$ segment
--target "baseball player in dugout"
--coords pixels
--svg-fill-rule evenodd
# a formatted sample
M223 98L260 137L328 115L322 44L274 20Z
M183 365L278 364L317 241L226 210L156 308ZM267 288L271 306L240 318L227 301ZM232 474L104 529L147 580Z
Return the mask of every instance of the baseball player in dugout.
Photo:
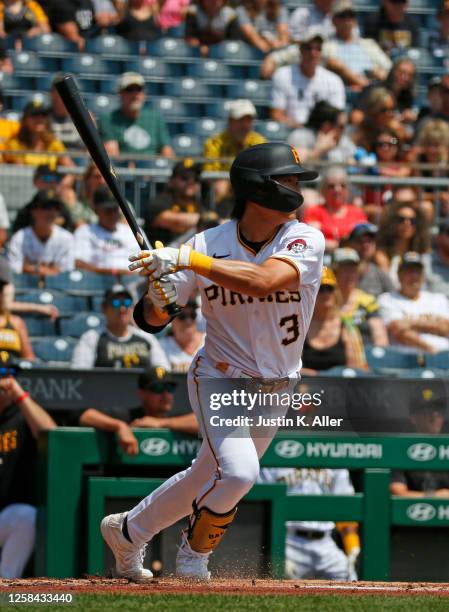
M151 580L152 574L142 563L145 545L159 532L184 517L190 516L177 553L176 572L179 577L209 580L208 560L235 517L238 503L252 487L259 475L259 460L265 452L277 430L275 425L262 434L255 428L242 428L248 435L230 435L216 405L217 394L209 391L234 384L253 385L260 389L257 402L262 403L265 393L286 390L291 393L299 378L302 349L320 284L325 239L320 231L296 220L297 210L303 202L300 187L302 182L315 180L319 174L302 166L296 150L284 143L270 142L249 147L237 155L229 172L236 202L230 221L195 235L188 243L175 248L156 243L156 249L130 256L130 270L138 270L148 278L148 291L134 309L135 322L145 331L157 334L171 321L165 310L168 304L185 305L195 292L200 292L206 327L205 343L194 359L188 374L189 400L199 423L203 442L196 458L189 468L173 476L129 511L105 517L101 524L102 535L114 554L117 575L139 582ZM232 396L231 414L247 413L241 391ZM288 407L277 402L271 411L276 417L283 418Z

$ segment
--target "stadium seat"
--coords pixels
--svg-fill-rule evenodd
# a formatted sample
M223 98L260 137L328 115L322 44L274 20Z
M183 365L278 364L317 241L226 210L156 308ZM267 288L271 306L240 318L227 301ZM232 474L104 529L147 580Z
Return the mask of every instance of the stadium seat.
M152 106L164 116L181 118L179 117L199 116L202 112L192 104L188 104L178 99L163 96L165 97L160 97L152 98L151 101Z
M289 128L283 124L276 121L256 121L254 129L265 137L268 141L276 141L274 140L284 141L286 140L290 132Z
M254 47L242 41L225 41L210 47L210 59L217 59L227 61L233 61L243 63L249 61L260 61L263 57L263 53Z
M12 110L19 112L22 112L26 104L31 101L38 100L44 103L49 103L49 97L47 94L37 93L32 94L26 93L21 94L13 95L11 105Z
M200 156L203 150L202 143L201 139L196 136L185 134L180 134L171 138L171 143L173 148L177 156L185 157L188 156Z
M163 78L168 78L178 76L181 74L180 68L178 64L166 62L163 58L153 57L140 57L140 58L128 61L126 66L127 70L136 72L147 78L151 79L152 77Z
M442 351L435 354L429 354L431 353L425 355L425 368L435 368L440 369L449 370L449 351Z
M406 378L408 379L413 378L424 379L428 379L448 377L448 371L435 368L422 367L424 368L413 368L406 370L401 370L400 375L398 371L398 376L402 379Z
M85 96L87 108L96 116L112 111L118 104L118 100L116 96L109 96L102 94L93 94Z
M214 134L221 132L226 126L226 122L221 119L204 118L190 121L185 124L185 133L187 133L198 137L203 140L209 137Z
M208 103L207 108L206 116L219 119L227 119L229 114L229 108L232 101L228 99L226 100L222 100L218 102Z
M110 69L116 62L106 62L96 55L88 54L79 54L79 55L66 58L63 61L63 67L64 71L71 72L78 76L83 75L101 75L118 74Z
M78 48L76 44L61 35L54 33L48 33L40 36L28 37L23 37L23 49L35 51L40 54L45 53L57 56L59 57L61 53L78 53Z
M15 288L16 292L22 292L27 290L38 289L40 280L38 276L30 274L23 273L17 274L14 273L12 277L12 282Z
M162 57L168 59L188 60L200 56L199 47L192 47L186 44L184 40L180 39L166 37L152 42L148 46L148 55L153 56Z
M164 95L174 97L178 97L182 99L207 98L221 97L221 86L215 84L213 85L191 77L185 77L180 79L164 83Z
M413 353L407 353L393 347L376 347L368 346L364 348L369 367L374 370L381 369L410 369L420 367L421 356Z
M185 34L185 26L182 22L179 26L168 28L164 34L166 37L173 38L184 38Z
M336 366L329 369L320 371L318 375L327 377L327 376L343 378L352 378L367 377L371 377L376 376L372 373L361 369L344 366Z
M87 312L83 313L79 313L70 318L61 319L60 323L61 335L79 338L82 334L91 329L95 329L101 326L104 322L104 315L101 313L94 313Z
M77 342L74 338L39 338L32 342L33 349L37 358L46 362L54 363L56 365L65 366L69 365Z
M67 295L60 292L43 289L42 290L36 289L16 296L17 301L39 303L37 304L53 305L57 307L61 313L73 313L87 310L87 298L80 296Z
M215 60L206 60L199 63L192 63L187 66L187 74L191 77L206 79L217 81L228 80L235 77L231 66L223 64Z
M140 50L140 43L137 41L130 41L120 36L113 34L105 34L107 35L98 36L86 40L86 53L97 54L104 56L108 56L120 58L127 55L138 55Z
M105 274L97 274L93 272L78 270L62 273L55 276L49 276L46 280L46 289L57 290L74 295L80 295L85 296L102 294L108 289L118 282L116 276Z
M0 86L3 92L7 90L24 90L31 89L30 85L31 81L29 77L22 75L11 75L0 71Z
M50 319L49 317L36 315L24 314L23 313L22 318L25 322L28 332L31 337L40 336L52 336L56 335L56 331L55 322Z
M243 80L238 83L227 86L227 97L234 99L249 99L255 103L261 103L265 104L270 102L272 87L271 82L252 80Z
M17 75L23 73L35 75L38 72L49 70L54 71L58 70L58 63L56 59L47 58L46 62L35 53L28 51L23 51L19 52L10 52L10 56L14 69L14 73ZM51 67L49 64L51 61Z

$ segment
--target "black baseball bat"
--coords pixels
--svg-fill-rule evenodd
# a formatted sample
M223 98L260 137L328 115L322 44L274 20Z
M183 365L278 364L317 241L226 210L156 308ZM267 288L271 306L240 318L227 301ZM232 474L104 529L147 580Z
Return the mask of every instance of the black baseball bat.
M143 250L149 250L150 248L129 204L124 195L122 187L101 139L73 75L67 74L62 76L55 81L55 86L77 130L89 153L106 182L111 192L116 200L138 243L139 247ZM176 304L168 304L165 309L169 315L174 316L181 311Z

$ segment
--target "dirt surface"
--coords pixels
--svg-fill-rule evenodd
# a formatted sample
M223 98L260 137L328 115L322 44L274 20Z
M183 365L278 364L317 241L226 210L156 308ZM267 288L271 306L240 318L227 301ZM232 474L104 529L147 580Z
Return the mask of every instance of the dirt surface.
M157 593L179 593L253 595L265 595L270 594L298 596L315 593L324 594L393 595L402 596L427 595L449 597L449 583L417 583L363 582L347 583L315 580L299 581L275 580L251 580L239 579L213 580L208 583L201 583L171 578L156 578L151 582L143 584L135 584L123 579L110 579L94 576L88 576L82 579L56 579L44 578L0 580L0 592L48 592L107 593L146 595Z

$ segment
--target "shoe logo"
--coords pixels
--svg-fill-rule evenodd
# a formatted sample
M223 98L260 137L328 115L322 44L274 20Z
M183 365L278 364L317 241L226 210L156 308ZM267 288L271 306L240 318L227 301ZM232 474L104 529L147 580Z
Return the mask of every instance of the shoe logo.
M231 254L218 255L215 253L211 256L214 258L218 258L218 259L230 257Z

